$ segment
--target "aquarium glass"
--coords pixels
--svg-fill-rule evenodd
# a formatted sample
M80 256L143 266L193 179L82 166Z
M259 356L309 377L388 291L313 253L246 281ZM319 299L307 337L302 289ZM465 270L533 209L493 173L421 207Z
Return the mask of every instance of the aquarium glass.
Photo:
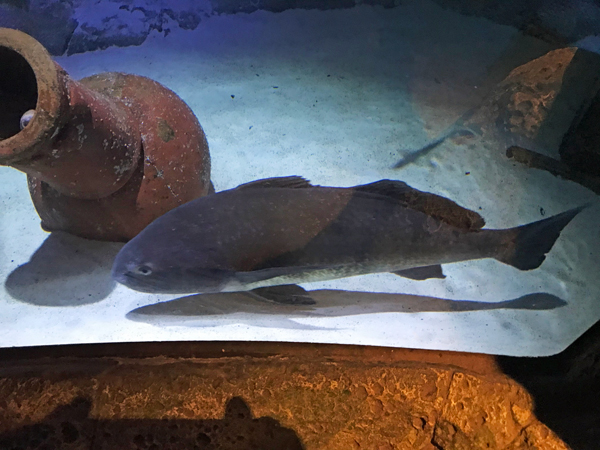
M129 0L42 3L0 0L0 26L24 31L42 45L60 68L45 63L26 41L18 48L0 36L0 347L140 341L275 341L353 344L535 356L561 352L600 318L600 135L596 130L599 117L600 4L592 1L484 2L450 0L294 1L249 2L245 0L184 2ZM155 223L120 253L130 235L103 233L116 216L129 231L183 203L187 211ZM210 174L201 138L195 137L185 105L189 106L204 131L210 155ZM120 78L116 72L148 77L153 83ZM172 91L162 101L153 81ZM128 195L135 200L117 205L113 200ZM136 103L133 91L142 93L146 103Z

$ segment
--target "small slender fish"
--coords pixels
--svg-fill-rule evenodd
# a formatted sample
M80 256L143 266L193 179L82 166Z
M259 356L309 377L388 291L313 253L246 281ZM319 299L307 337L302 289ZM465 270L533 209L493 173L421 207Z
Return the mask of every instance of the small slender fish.
M31 109L30 109L23 114L20 119L20 129L22 130L30 123L33 118L35 114L35 110Z
M428 144L427 144L419 149L408 153L400 160L391 167L394 169L400 169L416 161L420 158L425 156L447 140L456 137L472 137L475 133L469 129L457 127L453 127L448 131Z
M385 180L348 188L312 186L306 179L296 176L260 180L191 201L158 218L122 248L114 262L112 276L118 282L141 292L187 294L250 291L271 301L287 303L284 287L290 286L299 304L311 303L297 283L334 279L364 274L387 272L414 279L444 278L440 264L490 257L521 270L539 268L565 226L586 206L579 207L536 222L510 229L483 229L484 221L479 215L443 197L419 191L400 181Z

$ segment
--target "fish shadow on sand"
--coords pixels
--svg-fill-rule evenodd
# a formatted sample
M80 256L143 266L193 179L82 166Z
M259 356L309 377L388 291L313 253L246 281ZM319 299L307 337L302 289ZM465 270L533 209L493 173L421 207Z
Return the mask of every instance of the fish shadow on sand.
M170 326L210 327L239 323L262 327L306 329L328 329L295 322L292 318L309 318L336 317L380 313L458 312L492 310L501 309L550 310L564 306L568 303L554 295L542 292L525 295L515 299L493 303L487 302L455 300L415 295L361 292L338 290L310 290L310 295L315 301L316 305L286 305L263 302L255 299L244 292L212 294L192 295L169 301L137 308L127 314L127 319L159 326Z
M5 287L10 296L26 303L42 306L77 306L99 302L108 296L116 286L110 275L113 260L123 244L88 240L60 232L53 232L31 257L29 262L18 267L6 278Z

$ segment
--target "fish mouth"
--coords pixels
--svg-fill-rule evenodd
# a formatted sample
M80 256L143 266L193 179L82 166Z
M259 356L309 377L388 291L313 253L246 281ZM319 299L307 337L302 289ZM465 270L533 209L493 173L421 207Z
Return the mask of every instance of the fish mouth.
M128 272L118 272L113 270L112 274L112 278L119 283L129 288L140 292L149 293L160 293L153 284L148 282L150 280L141 280L134 275Z
M153 294L173 294L198 293L194 290L190 290L178 288L177 287L173 288L170 283L160 278L142 278L138 275L127 271L123 272L118 272L113 275L113 279L119 283L133 290L144 293Z

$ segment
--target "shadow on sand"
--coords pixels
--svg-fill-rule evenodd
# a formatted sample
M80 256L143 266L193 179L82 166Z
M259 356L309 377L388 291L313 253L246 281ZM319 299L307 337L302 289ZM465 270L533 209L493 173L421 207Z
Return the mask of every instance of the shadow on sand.
M31 304L42 306L77 306L99 302L108 296L117 284L111 279L110 272L114 258L123 244L88 240L60 232L53 232L31 257L29 262L20 266L10 273L5 282L6 291L15 299Z
M245 323L255 326L308 329L312 328L323 329L289 320L295 318L322 317L334 317L378 313L459 312L504 309L549 310L561 307L568 304L558 297L545 293L533 293L511 300L492 303L486 302L453 300L431 297L402 294L377 293L336 290L315 290L308 293L316 301L316 305L284 305L259 301L244 292L230 293L194 295L156 304L140 307L126 314L128 319L160 326L174 325L200 327L208 327L224 325L231 323Z

